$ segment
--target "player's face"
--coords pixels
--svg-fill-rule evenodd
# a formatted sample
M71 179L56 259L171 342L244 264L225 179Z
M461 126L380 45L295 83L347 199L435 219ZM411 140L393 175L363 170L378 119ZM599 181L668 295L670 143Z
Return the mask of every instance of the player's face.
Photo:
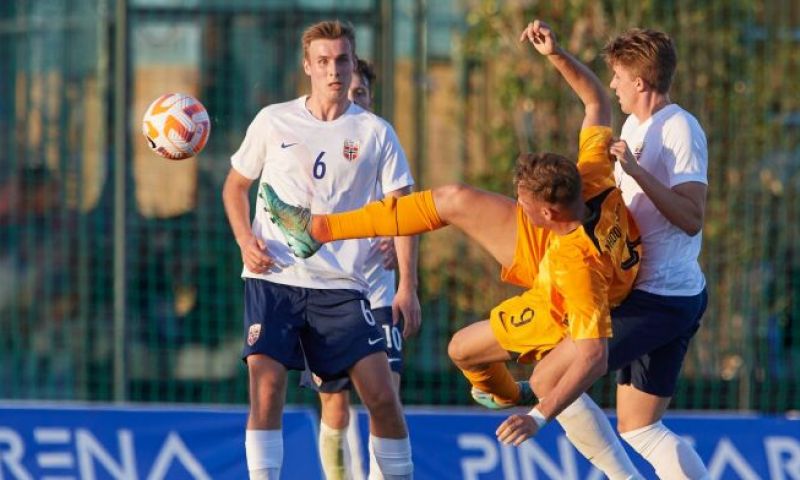
M538 200L529 192L525 190L517 189L517 200L524 213L525 213L533 224L539 227L546 227L550 225L550 218L547 213L549 205L545 202Z
M370 86L368 80L357 73L353 73L348 93L348 98L355 103L367 110L371 110L371 95Z
M309 45L306 58L304 60L304 69L311 81L311 96L319 96L330 101L338 102L346 98L354 68L354 58L349 40L344 38L336 39L319 39L312 41Z
M619 101L621 110L627 114L631 113L639 91L638 87L640 82L642 81L639 77L635 77L629 70L619 64L614 64L612 68L613 72L613 76L609 87L614 90Z

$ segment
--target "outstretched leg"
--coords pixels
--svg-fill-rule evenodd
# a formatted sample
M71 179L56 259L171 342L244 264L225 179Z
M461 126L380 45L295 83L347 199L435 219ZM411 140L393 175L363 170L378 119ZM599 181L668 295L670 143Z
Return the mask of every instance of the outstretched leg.
M261 194L271 218L279 227L286 237L290 246L298 257L305 258L314 254L322 244L336 240L382 236L397 236L414 235L452 225L459 229L489 252L502 265L508 265L512 262L516 245L517 208L514 199L461 184L449 185L396 198L391 197L371 203L360 209L340 213L323 215L311 215L308 209L285 204L268 184L264 183L261 187Z

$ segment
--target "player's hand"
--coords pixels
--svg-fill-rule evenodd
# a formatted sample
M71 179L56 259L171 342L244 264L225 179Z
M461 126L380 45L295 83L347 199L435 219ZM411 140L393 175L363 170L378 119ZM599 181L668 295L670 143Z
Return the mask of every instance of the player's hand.
M394 238L389 237L383 237L378 240L376 247L382 254L382 265L385 270L396 270L398 266Z
M264 241L254 236L252 236L240 243L240 248L243 262L247 269L253 273L260 274L266 273L273 264L273 260L269 255Z
M403 338L408 338L417 334L421 325L421 309L416 289L408 287L403 287L402 282L396 293L392 306L393 324L397 325L401 314L404 322Z
M526 414L515 414L505 420L496 431L497 440L502 443L517 446L529 438L535 436L538 432L539 428L535 420L530 416Z
M631 151L627 144L624 140L617 140L611 143L609 150L610 154L615 157L624 171L631 176L634 177L643 170L638 161Z
M528 40L540 54L547 56L557 52L559 47L556 36L550 27L544 22L539 20L535 20L530 22L520 35L519 40L521 42Z

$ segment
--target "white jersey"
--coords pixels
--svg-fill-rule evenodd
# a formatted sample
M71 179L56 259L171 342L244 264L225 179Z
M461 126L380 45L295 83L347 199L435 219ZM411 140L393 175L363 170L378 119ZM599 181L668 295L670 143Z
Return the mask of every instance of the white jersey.
M383 267L384 254L378 250L378 245L380 238L370 239L370 251L365 263L364 272L369 289L368 299L370 303L371 309L375 309L384 307L391 306L395 295L395 272L392 270L388 270ZM379 191L376 193L379 199L384 197L383 193Z
M289 102L271 105L261 110L248 128L244 141L231 160L233 168L242 175L251 179L269 183L283 200L290 204L309 208L313 214L333 213L356 209L376 199L376 191L390 192L413 184L406 158L393 129L386 121L353 103L342 116L330 121L322 121L313 116L305 106L307 96ZM254 235L264 241L276 265L265 274L255 274L245 267L241 276L306 288L368 290L363 266L369 253L369 240L345 240L325 244L314 256L301 260L293 255L279 229L269 219L262 198L257 198L252 228Z
M667 220L657 209L635 180L617 164L615 168L615 176L626 204L637 222L643 241L643 256L635 288L659 295L670 296L692 296L701 292L705 285L705 279L698 262L702 240L702 231L691 237ZM638 159L639 164L665 186L671 188L686 182L699 182L707 185L708 152L705 133L694 116L675 104L670 104L658 111L644 122L640 122L634 115L629 115L623 126L621 136Z

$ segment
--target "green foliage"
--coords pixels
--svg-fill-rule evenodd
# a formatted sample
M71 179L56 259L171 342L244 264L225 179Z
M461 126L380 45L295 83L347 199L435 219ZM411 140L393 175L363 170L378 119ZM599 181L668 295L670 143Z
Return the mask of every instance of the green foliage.
M690 2L662 1L500 1L486 0L470 2L464 51L469 53L473 76L491 78L469 93L495 105L474 132L489 137L492 147L486 157L486 168L471 174L471 180L493 190L508 183L511 160L522 149L550 149L569 154L575 153L581 106L543 59L515 42L525 23L537 17L550 23L563 45L605 79L610 76L598 53L607 39L633 26L665 30L675 39L680 63L670 98L697 116L706 131L709 145L709 181L703 262L711 296L704 327L698 335L685 371L694 378L741 380L736 386L742 407L752 407L754 381L767 382L762 388L785 388L767 381L771 378L782 378L796 366L800 344L798 340L800 309L791 297L800 280L800 257L796 222L800 176L800 87L796 81L800 58L798 18L785 3L743 0ZM617 129L624 116L617 111Z

